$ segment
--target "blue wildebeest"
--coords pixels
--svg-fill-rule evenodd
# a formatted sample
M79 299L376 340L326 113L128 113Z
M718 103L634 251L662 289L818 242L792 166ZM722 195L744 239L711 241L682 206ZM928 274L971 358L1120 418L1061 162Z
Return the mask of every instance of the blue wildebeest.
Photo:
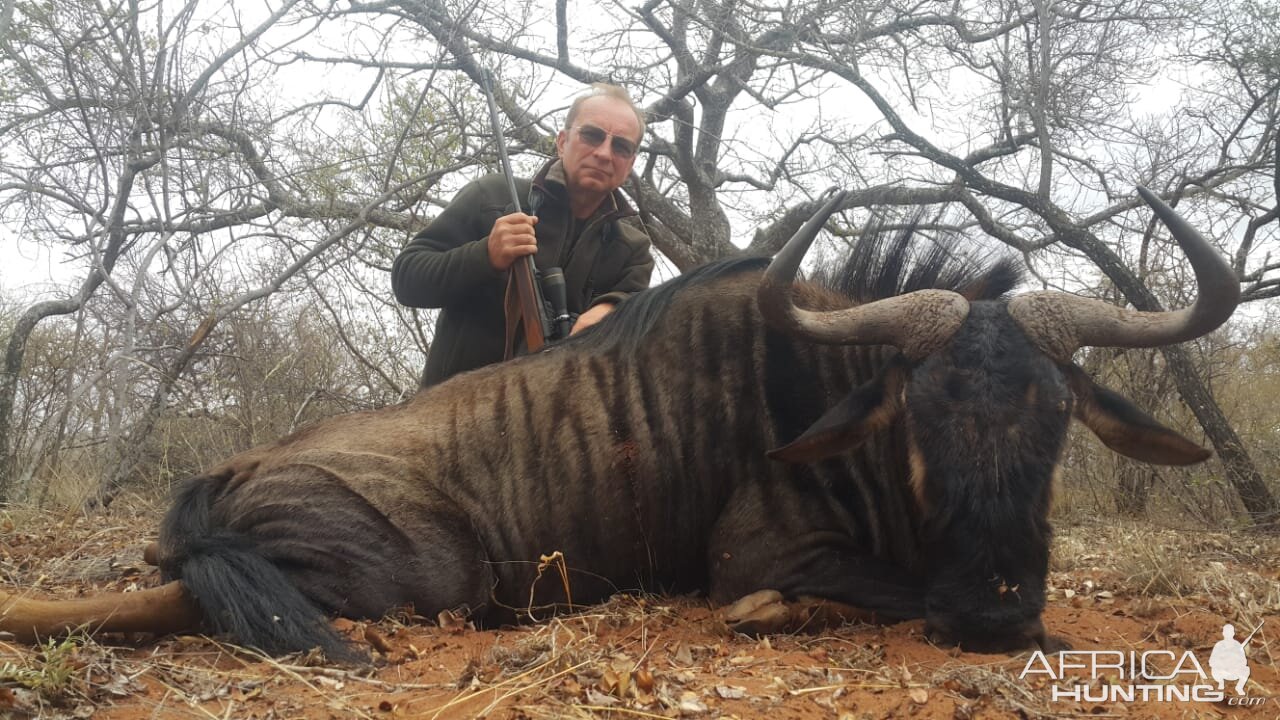
M838 291L793 280L802 256L841 198L834 197L773 260L717 263L631 298L595 329L544 352L460 376L399 406L333 418L268 446L245 452L181 488L160 529L159 564L167 584L152 590L69 603L4 596L1 628L24 638L90 623L105 630L178 631L198 624L274 654L321 646L333 657L351 656L326 616L375 617L407 604L426 616L454 608L485 624L511 622L538 610L600 600L619 590L706 591L738 629L762 633L790 626L825 606L891 620L922 617L933 636L971 649L1002 649L1047 642L1041 619L1049 554L1051 485L1073 414L1115 451L1144 461L1187 465L1210 454L1091 381L1070 359L1082 346L1148 347L1189 340L1220 326L1238 303L1238 279L1217 252L1165 204L1142 192L1191 260L1200 288L1191 308L1149 315L1051 291L1006 297L1019 278L1011 262L966 267L937 252L909 264L905 242L863 241L854 251ZM561 551L570 582L538 578L539 556Z

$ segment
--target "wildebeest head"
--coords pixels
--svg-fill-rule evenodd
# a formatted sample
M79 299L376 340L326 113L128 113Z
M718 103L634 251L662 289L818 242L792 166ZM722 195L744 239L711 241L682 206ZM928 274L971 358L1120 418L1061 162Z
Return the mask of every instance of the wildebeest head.
M911 487L921 514L921 548L929 584L926 599L927 625L933 637L975 650L1020 647L1045 640L1041 621L1051 533L1047 518L1053 477L1060 460L1071 416L1080 420L1114 451L1148 463L1180 465L1203 461L1210 453L1162 425L1118 395L1097 385L1070 358L1084 346L1153 347L1189 340L1214 330L1231 315L1240 297L1236 274L1204 238L1148 190L1138 191L1170 230L1193 264L1200 292L1192 307L1173 312L1144 313L1058 292L1032 292L1005 299L973 300L950 290L921 290L836 311L816 312L796 307L789 290L806 249L842 198L834 197L774 258L758 292L760 310L775 329L822 344L895 346L899 352L874 379L857 388L796 439L770 455L789 462L813 462L848 450L896 422L906 432Z

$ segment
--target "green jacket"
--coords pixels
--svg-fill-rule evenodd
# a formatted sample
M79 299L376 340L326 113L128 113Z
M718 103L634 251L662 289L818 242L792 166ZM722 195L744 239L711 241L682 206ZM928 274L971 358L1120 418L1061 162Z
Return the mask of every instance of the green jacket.
M423 386L433 385L453 375L502 360L505 340L504 299L507 273L495 271L488 261L487 237L495 220L509 211L510 195L504 175L491 174L469 183L437 217L402 249L392 266L392 286L396 299L405 306L440 309L422 380ZM566 237L572 226L561 163L557 159L545 165L534 180L516 180L523 212L537 216L538 251L534 258L538 268L561 267L565 276L568 312L577 314L600 302L618 302L629 294L647 288L654 265L649 238L641 222L619 191L612 194L588 221L573 248Z

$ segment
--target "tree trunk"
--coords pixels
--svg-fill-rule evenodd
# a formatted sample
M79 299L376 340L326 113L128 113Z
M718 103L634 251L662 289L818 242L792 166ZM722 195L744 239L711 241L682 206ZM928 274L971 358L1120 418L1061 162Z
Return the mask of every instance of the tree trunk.
M95 270L76 297L62 300L39 302L29 307L18 319L8 340L0 375L0 504L16 501L25 489L12 486L16 474L16 451L13 433L13 411L17 386L30 336L39 322L48 317L75 313L83 304L83 299L91 295L102 280Z
M1258 527L1272 530L1280 528L1280 511L1275 498L1234 430L1204 383L1185 349L1177 345L1162 349L1180 394L1195 415L1221 460L1228 481L1238 494L1252 522Z
M1114 493L1116 510L1122 515L1135 518L1143 516L1146 512L1153 475L1149 468L1127 460L1121 460L1119 468L1119 479Z

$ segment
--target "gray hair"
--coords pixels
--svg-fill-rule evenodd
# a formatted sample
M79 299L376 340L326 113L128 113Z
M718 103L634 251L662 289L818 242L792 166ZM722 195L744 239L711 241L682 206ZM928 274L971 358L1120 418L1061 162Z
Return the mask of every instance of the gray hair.
M646 127L644 112L637 107L626 89L620 86L607 83L593 83L591 90L578 96L570 107L566 121L566 127L573 127L573 123L583 103L591 98L604 97L616 99L625 103L636 116L639 127L639 136L637 142L643 139Z

